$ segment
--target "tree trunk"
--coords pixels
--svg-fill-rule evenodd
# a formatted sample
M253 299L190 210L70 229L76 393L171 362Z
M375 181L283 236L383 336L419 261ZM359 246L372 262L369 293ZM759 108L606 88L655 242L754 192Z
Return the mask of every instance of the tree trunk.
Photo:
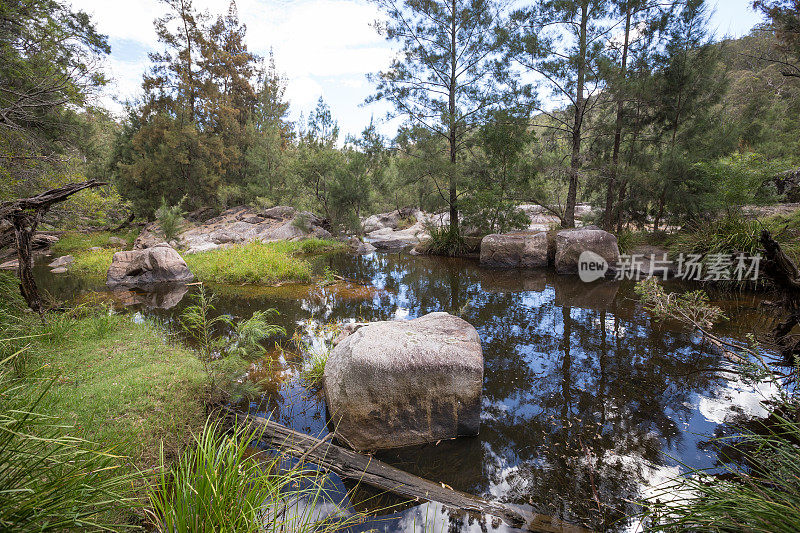
M582 2L581 19L579 33L579 55L577 65L577 79L573 130L572 135L572 149L570 165L570 179L564 217L564 226L570 228L575 226L575 219L574 215L577 197L577 189L581 163L580 156L582 134L581 130L584 116L584 92L586 69L588 10L588 1Z
M451 0L451 23L450 34L451 40L450 55L451 71L450 76L448 109L449 115L449 140L450 162L449 191L450 230L456 236L459 231L459 227L456 183L457 179L456 173L457 149L456 98L456 65L457 61L456 38L456 22L457 4L456 0Z
M663 188L659 198L658 209L654 222L653 231L654 233L658 232L661 220L664 214L665 203L667 190L667 185L665 184Z
M616 119L612 160L607 188L606 200L603 225L606 230L610 231L613 225L613 216L614 190L616 186L616 180L618 172L620 151L622 135L623 119L624 109L623 100L618 94L617 101ZM626 12L626 17L624 41L621 62L621 78L624 83L626 74L631 22L631 10L630 3L626 2L625 8Z
M32 212L24 211L10 218L14 228L18 260L18 276L20 280L20 291L27 304L33 311L42 316L44 311L41 303L41 299L36 286L33 274L33 258L31 241L39 221L39 215L37 211Z

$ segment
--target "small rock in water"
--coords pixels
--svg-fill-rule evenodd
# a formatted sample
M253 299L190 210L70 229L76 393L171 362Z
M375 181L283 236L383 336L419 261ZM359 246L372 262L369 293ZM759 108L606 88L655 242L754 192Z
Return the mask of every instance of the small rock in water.
M73 263L75 258L71 255L66 255L57 258L48 265L50 267L54 269L57 268L62 268Z
M51 269L51 273L56 274L64 274L68 272L67 268L62 266L63 267L58 267Z
M0 269L5 270L15 270L17 269L19 265L18 260L11 260L0 264Z

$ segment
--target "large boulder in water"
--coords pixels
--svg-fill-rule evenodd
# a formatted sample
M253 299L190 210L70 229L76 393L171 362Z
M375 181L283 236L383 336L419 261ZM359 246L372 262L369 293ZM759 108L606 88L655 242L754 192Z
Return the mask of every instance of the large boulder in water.
M115 253L107 274L107 286L145 286L166 283L184 283L191 282L194 277L182 257L171 247L166 243L160 243L155 246L140 250L123 251Z
M506 234L490 234L482 239L480 247L480 261L482 265L497 267L518 267L523 268L546 267L548 263L548 236L546 232L517 232Z
M619 250L616 237L612 234L593 226L589 226L582 228L568 229L557 232L555 242L556 246L554 263L557 273L573 273L578 271L579 258L583 252L589 251L603 258L612 269L619 261Z
M378 322L362 325L338 343L331 352L324 371L325 396L337 438L358 450L380 450L428 443L464 435L475 435L479 432L483 368L483 356L477 331L466 320L438 311L413 320Z

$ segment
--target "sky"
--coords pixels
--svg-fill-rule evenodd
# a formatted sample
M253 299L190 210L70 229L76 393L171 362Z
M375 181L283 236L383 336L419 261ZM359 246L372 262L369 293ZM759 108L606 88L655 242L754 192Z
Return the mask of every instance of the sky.
M382 16L375 6L366 0L237 0L240 19L247 27L247 43L250 50L265 57L273 50L277 67L288 79L287 95L292 119L297 120L301 112L307 115L321 96L328 102L343 134L358 135L374 116L384 134L393 135L398 123L383 120L389 108L386 103L362 104L374 88L365 75L387 67L393 55L393 49L370 25ZM72 0L73 7L90 13L100 32L108 35L112 51L104 67L112 82L100 96L101 103L118 114L122 109L122 101L139 96L142 76L149 66L148 52L161 50L151 23L165 11L159 0ZM762 19L749 8L753 0L709 0L714 9L710 24L718 38L743 36ZM195 7L215 15L227 11L228 0L194 0Z

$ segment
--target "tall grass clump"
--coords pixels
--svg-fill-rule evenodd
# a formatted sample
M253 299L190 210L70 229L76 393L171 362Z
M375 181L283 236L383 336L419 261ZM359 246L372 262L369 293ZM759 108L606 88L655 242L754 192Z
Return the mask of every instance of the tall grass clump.
M645 504L646 516L652 531L705 531L800 532L800 438L800 427L796 421L780 416L772 416L769 426L760 423L760 430L744 429L738 435L713 440L721 464L718 472L693 471L660 487L656 494Z
M424 253L432 255L459 256L467 251L467 247L463 236L449 225L437 226L428 224L427 229L430 236L424 247Z
M673 248L680 253L704 255L722 253L742 253L752 256L760 252L759 236L763 226L759 221L746 219L738 215L729 214L715 220L692 224L687 231L676 236Z
M299 466L284 469L282 457L261 452L250 454L247 447L259 440L258 430L237 427L231 434L225 434L217 423L207 423L201 434L196 437L196 445L188 449L172 468L162 467L160 476L149 493L151 523L158 531L173 533L219 532L293 531L299 533L315 531L333 531L342 528L347 518L343 516L321 518L313 510L324 498L323 479ZM304 504L302 508L297 504L301 499Z
M0 531L38 531L100 530L114 527L112 515L133 502L129 493L134 478L119 466L124 463L113 449L101 449L92 443L67 434L68 428L59 418L43 414L51 382L43 382L35 378L14 378L8 367L13 355L0 362Z
M335 242L316 239L309 239L298 242L285 241L270 243L253 242L248 244L186 255L185 259L191 271L201 280L220 283L251 284L272 284L282 282L311 282L312 270L309 262L296 255L328 252L340 250L343 245Z

